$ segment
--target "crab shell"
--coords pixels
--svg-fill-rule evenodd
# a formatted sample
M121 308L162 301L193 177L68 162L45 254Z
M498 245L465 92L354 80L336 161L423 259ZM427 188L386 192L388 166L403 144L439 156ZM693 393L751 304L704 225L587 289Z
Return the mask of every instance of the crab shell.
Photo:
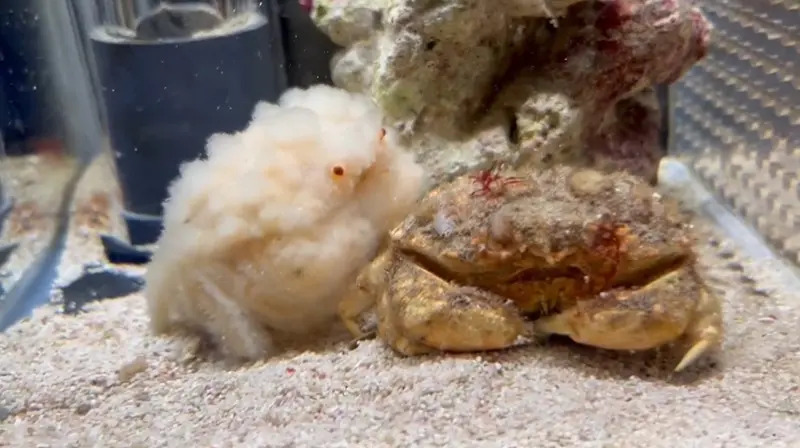
M339 311L347 327L358 336L365 331L364 317L370 310L377 314L377 334L400 353L411 355L436 351L476 351L509 347L526 334L530 318L534 334L563 334L580 343L608 349L643 350L681 341L688 350L676 369L680 371L709 349L720 344L723 332L720 304L695 273L691 229L676 202L661 197L652 186L626 172L609 174L589 169L558 167L514 177L510 172L477 182L473 176L462 176L427 193L417 210L392 231L388 249L362 272L352 290L343 301Z

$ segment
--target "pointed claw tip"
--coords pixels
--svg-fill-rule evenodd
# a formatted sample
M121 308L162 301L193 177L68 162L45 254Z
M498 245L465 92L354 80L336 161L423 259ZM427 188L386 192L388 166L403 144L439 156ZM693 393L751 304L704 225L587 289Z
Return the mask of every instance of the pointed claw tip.
M713 341L707 340L701 340L691 347L683 357L677 366L675 367L674 372L681 372L686 368L691 365L705 353L706 353L711 346Z

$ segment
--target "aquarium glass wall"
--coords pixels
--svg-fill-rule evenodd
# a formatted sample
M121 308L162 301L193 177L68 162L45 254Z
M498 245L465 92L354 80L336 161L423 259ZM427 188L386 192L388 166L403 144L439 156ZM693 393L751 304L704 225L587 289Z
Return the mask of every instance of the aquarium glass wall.
M713 43L708 56L675 87L674 151L697 172L718 197L754 226L779 251L795 263L800 263L800 223L797 218L800 201L797 174L800 168L800 39L797 32L800 27L800 5L790 1L739 2L710 0L704 6L707 16L715 25Z
M3 157L0 167L3 193L2 220L2 251L0 319L3 328L29 311L29 307L47 302L60 247L63 243L64 223L72 199L71 194L83 164L101 147L101 116L96 87L85 53L86 36L76 28L76 19L65 2L48 3L46 9L41 2L9 1L4 3L0 15L0 62L2 69L0 92L0 108Z

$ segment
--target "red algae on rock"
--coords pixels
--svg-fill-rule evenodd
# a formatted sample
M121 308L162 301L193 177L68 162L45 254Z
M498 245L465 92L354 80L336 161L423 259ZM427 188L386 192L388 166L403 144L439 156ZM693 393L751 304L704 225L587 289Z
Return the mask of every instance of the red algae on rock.
M335 81L349 89L370 92L385 112L389 122L407 130L408 142L435 179L500 162L522 165L583 164L629 171L654 181L663 149L659 147L661 112L655 94L655 86L674 83L707 54L711 27L693 0L552 0L537 7L521 8L518 0L444 0L434 5L408 0L369 2L362 0L319 0L312 16L323 30L362 37L348 44L331 62ZM381 20L358 24L358 17ZM344 33L350 28L360 33Z
M559 28L553 33L555 42L569 42L562 48L557 47L555 52L546 50L539 53L536 60L516 82L532 86L534 90L547 90L569 98L570 111L559 111L560 116L580 122L574 129L580 136L570 136L575 140L554 142L549 146L584 157L593 165L624 169L654 180L660 156L658 145L661 112L654 92L654 86L675 82L707 53L710 25L690 2L675 0L600 0L595 2L584 2L573 6L559 23ZM523 140L521 144L523 151L540 152L536 141L532 146ZM539 158L547 158L551 150Z

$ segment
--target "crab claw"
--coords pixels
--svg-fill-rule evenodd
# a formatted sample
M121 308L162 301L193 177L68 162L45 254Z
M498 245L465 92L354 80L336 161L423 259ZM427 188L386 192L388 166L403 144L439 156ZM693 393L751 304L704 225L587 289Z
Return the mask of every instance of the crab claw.
M695 319L690 325L685 335L686 339L691 345L673 371L679 372L691 365L709 350L717 346L721 343L723 335L723 329L721 305L718 299L703 288L700 295L697 308L695 314Z
M680 372L692 364L698 359L713 345L711 340L701 340L694 344L684 356L674 370L676 372Z
M566 335L578 343L611 350L647 350L675 342L682 346L690 345L675 369L677 373L692 364L702 355L720 343L723 331L720 301L712 296L687 265L661 277L638 289L620 289L604 292L593 298L579 301L575 306L560 313L539 319L534 324L536 333Z

